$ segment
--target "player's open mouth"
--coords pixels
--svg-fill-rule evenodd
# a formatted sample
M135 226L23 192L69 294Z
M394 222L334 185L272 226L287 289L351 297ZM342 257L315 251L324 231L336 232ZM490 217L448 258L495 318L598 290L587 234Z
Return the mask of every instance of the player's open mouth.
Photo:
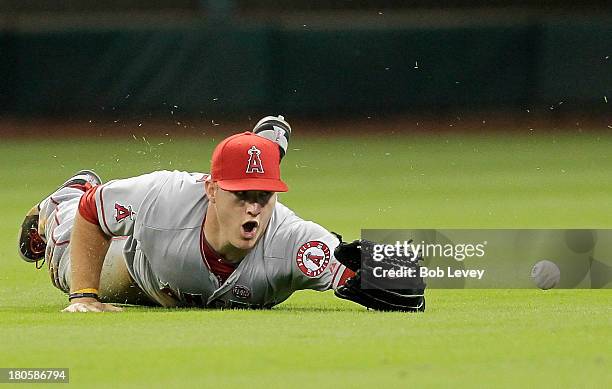
M256 221L247 221L249 222L245 222L241 227L241 231L244 239L250 239L254 238L257 232L258 226L258 222Z

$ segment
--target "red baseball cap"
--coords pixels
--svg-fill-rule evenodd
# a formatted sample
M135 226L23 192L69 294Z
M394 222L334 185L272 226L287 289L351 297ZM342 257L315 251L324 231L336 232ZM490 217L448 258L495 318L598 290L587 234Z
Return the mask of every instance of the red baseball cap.
M250 132L245 132L228 137L220 142L213 151L211 163L211 179L217 183L223 190L234 191L256 190L278 192L287 192L289 187L280 179L280 157L279 146L274 142Z

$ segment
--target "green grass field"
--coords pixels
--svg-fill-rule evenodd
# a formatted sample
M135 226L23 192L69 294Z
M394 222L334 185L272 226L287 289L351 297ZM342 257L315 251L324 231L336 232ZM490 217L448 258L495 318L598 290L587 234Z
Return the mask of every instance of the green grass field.
M119 139L95 138L59 141L4 140L0 146L0 335L0 367L70 367L70 383L76 387L166 387L172 384L245 387L411 387L609 387L612 383L612 294L611 290L427 290L428 310L425 314L374 313L327 293L301 292L271 311L212 311L130 308L119 314L60 314L67 298L51 286L46 272L20 261L16 253L17 227L27 209L79 168L93 168L106 179L124 177L159 169L206 171L213 139L127 138ZM359 237L360 228L525 227L611 228L612 207L612 137L604 133L569 133L561 134L457 134L332 137L296 135L282 169L291 190L281 200L302 216L343 234L347 240Z

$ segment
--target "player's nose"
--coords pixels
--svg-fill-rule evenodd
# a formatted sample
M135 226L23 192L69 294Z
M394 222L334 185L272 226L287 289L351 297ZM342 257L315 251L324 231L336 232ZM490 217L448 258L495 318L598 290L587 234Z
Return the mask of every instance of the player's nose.
M247 204L247 214L249 214L251 216L257 216L261 213L262 209L262 207L260 203L258 202L250 202L248 203Z

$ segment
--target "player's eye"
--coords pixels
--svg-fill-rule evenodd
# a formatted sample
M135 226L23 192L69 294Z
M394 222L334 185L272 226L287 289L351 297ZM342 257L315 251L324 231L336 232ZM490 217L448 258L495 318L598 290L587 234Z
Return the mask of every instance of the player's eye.
M273 193L274 192L263 191L261 192L259 192L258 202L263 205L267 204L269 201Z
M239 201L243 201L251 203L257 203L263 206L265 206L269 201L274 192L264 191L236 191L238 192L233 192L236 197Z

